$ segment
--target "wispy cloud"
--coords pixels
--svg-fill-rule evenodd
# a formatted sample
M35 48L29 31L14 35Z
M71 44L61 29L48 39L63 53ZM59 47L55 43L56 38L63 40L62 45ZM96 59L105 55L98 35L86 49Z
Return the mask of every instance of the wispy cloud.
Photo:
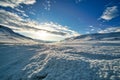
M45 10L50 11L51 7L51 3L53 3L49 0L45 0L43 4L41 5L43 5Z
M79 3L83 1L84 0L75 0L76 3Z
M53 23L54 22L46 23L48 22L44 23L39 23L36 21L31 20L29 19L25 20L21 17L14 13L9 12L4 10L0 10L0 23L1 25L5 25L9 27L15 31L30 37L38 39L42 39L43 41L43 37L45 41L46 38L42 36L44 35L42 34L45 33L43 34L49 37L49 40L57 40L59 37L59 40L69 37L70 37L78 35L78 33L74 31L69 29L68 27Z
M0 0L0 6L7 7L15 8L16 7L21 5L19 4L24 4L28 5L33 4L37 1L35 0Z
M108 21L118 16L118 9L117 8L119 7L115 6L111 6L113 7L107 7L105 11L104 11L102 15L99 19L103 19Z
M45 10L50 11L52 6L56 3L56 0L44 0L44 2L42 4Z
M16 10L16 12L24 17L28 17L28 15L24 12L26 11L24 11L20 9L19 10L19 5L22 9L24 7L20 5L22 4L29 5L35 4L33 3L36 3L36 0L0 0L0 6L5 7L9 7L13 9L14 10Z
M105 33L116 32L120 32L120 27L109 27L111 28L107 28L103 30L101 30L97 33Z

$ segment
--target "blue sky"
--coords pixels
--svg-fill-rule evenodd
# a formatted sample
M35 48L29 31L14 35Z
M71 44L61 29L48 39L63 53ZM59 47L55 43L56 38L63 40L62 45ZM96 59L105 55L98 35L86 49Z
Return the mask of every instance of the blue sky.
M2 16L0 16L2 18L0 24L2 25L6 25L15 31L24 35L34 38L44 40L51 40L55 41L64 39L68 37L76 36L80 34L97 33L119 32L120 30L120 0L16 0L4 0L0 1L0 8ZM7 19L6 22L5 21L4 23L5 19ZM22 28L21 26L22 24ZM25 30L26 28L26 32Z

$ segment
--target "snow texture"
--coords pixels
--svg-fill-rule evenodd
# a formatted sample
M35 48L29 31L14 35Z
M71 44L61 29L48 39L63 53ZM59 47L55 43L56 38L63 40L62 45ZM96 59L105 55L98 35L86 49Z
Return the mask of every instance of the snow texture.
M116 40L110 39L109 41L107 37L106 36L107 40L83 40L76 38L78 39L69 39L62 42L41 44L28 43L26 44L22 43L18 44L14 43L8 44L10 43L1 43L0 46L0 80L120 80L120 40ZM101 36L109 35L110 34L105 34ZM111 35L111 37L116 37L112 35ZM1 32L0 30L0 34L1 36Z

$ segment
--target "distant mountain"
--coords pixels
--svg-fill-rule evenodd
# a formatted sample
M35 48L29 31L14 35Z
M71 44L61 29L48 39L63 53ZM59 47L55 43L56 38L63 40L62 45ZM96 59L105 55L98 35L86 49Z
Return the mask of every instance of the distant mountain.
M79 36L66 39L67 40L81 40L90 41L94 40L107 41L116 40L120 40L120 32L116 32L112 33L99 33L91 34L81 35Z
M9 28L4 26L0 25L0 43L25 43L34 42L33 39L30 38L19 34L17 33L16 33Z

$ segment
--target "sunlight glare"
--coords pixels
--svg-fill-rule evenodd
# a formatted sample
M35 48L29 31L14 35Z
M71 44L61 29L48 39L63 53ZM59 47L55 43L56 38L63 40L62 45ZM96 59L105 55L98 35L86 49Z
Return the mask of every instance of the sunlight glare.
M47 40L49 38L49 34L45 31L39 31L41 32L36 32L36 35L34 35L38 38L42 38L40 39Z

